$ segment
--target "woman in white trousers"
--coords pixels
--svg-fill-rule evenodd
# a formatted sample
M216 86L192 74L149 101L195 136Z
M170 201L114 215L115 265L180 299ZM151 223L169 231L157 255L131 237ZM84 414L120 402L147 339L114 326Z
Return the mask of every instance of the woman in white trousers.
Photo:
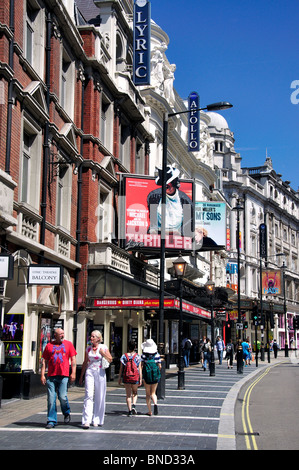
M110 362L112 361L112 357L106 345L100 344L102 341L102 336L100 331L96 330L91 333L91 346L87 347L80 377L79 382L82 385L84 373L85 375L85 395L82 419L82 424L84 429L88 429L91 423L95 426L102 426L104 422L106 390L106 375L105 370L102 366L102 359L103 357Z

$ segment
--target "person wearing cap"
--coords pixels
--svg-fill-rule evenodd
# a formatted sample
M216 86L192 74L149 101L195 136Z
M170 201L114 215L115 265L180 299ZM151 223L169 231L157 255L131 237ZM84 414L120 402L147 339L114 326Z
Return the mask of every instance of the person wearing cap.
M160 372L161 369L161 359L160 355L157 350L157 345L152 339L148 339L141 345L143 352L141 356L142 366L142 371L146 366L147 362L155 363ZM151 400L154 405L154 415L158 414L157 398L156 391L158 384L158 379L153 383L147 383L145 379L143 373L143 382L145 387L146 393L146 401L148 409L147 415L150 416L152 415L151 406Z
M180 185L179 180L179 170L173 166L168 165L166 175L166 231L181 236L191 236L193 203L189 196L179 189ZM150 225L148 231L150 233L161 233L162 192L162 188L157 188L149 193L147 199L147 203L150 215ZM162 186L162 170L158 168L158 176L155 181L158 186Z

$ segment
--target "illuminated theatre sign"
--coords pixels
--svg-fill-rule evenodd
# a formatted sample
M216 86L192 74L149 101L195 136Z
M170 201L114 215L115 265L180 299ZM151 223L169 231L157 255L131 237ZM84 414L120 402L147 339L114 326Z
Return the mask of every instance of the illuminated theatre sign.
M190 110L189 117L188 122L189 120L188 137L189 135L188 142L189 140L188 147L188 152L195 152L200 150L200 129L199 106L199 96L196 92L192 92L188 98L188 109Z
M134 33L133 44L133 81L135 85L150 85L150 33L151 35L150 23L151 19L150 4L149 0L135 0L134 7L134 20L133 29Z

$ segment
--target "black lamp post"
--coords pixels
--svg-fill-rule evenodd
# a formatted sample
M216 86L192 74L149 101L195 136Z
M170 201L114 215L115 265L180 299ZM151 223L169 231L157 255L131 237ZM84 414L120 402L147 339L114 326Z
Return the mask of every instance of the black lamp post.
M173 113L165 113L163 120L163 142L162 165L162 183L161 206L161 229L160 252L160 282L159 305L159 335L158 348L161 355L164 355L164 287L165 265L165 238L166 216L166 194L167 160L168 127L168 123L169 117L172 117L181 114L204 110L211 111L224 110L232 107L233 105L228 102L218 102L208 105L203 108L192 109Z
M236 211L237 212L237 216L236 237L237 258L238 276L238 293L237 291L238 299L238 322L240 325L241 321L241 310L240 289L240 278L241 280L240 271L240 211L244 210L244 207L241 205L242 199L237 198L237 204L232 210ZM242 330L238 329L238 338L241 339L241 331Z
M210 297L211 317L211 350L212 348L211 355L211 359L209 367L210 369L210 376L215 376L215 367L214 346L215 341L214 322L214 303L215 283L212 281L208 281L205 285L206 291L209 297Z
M183 316L182 305L183 287L183 283L182 281L186 271L187 263L180 255L173 263L174 271L175 269L175 274L179 281L179 297L180 301L179 322L179 349L178 372L178 390L181 390L185 388L185 380L184 363L182 342L183 340Z
M284 308L284 313L285 333L285 357L288 357L289 353L288 352L288 335L287 316L287 312L286 293L286 279L285 270L286 266L285 265L285 261L283 261L282 272L283 270L283 288Z

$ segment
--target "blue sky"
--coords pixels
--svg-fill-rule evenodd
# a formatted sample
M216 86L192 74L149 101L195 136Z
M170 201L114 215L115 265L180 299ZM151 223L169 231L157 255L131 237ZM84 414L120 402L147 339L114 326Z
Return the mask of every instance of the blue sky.
M293 189L297 190L299 186L299 36L298 32L299 10L299 0L151 0L151 18L168 34L170 42L166 54L170 62L176 64L175 79L174 86L182 98L187 98L190 92L195 91L200 95L201 106L218 101L230 101L234 107L221 113L225 118L234 134L236 151L240 153L243 167L261 165L265 162L266 152L272 159L274 171L282 174L283 181L289 180Z

